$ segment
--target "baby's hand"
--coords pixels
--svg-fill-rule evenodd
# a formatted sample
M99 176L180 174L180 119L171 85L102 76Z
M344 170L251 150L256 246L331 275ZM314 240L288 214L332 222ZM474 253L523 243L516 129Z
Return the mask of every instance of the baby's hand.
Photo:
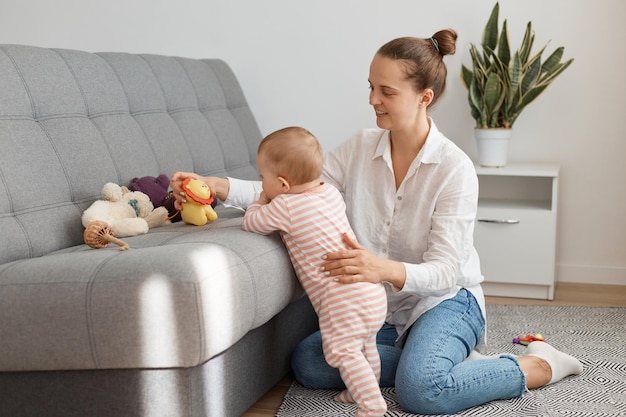
M267 196L267 194L263 191L261 191L259 199L259 203L262 204L267 204L271 201Z

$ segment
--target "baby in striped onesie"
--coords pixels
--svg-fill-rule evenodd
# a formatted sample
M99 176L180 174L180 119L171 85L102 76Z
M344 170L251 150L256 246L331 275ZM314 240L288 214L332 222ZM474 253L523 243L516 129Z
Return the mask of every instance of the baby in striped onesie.
M341 402L356 402L358 407L356 417L384 416L387 406L379 388L380 372L380 359L376 345L376 334L385 321L387 306L386 294L382 285L364 282L342 284L323 274L320 270L323 255L348 248L341 238L344 232L355 238L347 218L343 198L336 188L320 181L323 167L323 152L317 139L307 130L297 127L289 127L270 134L260 143L257 154L257 163L261 176L263 189L259 199L248 207L243 220L243 230L264 234L279 231L288 251L296 273L318 316L325 358L329 365L338 369L347 389L335 398Z

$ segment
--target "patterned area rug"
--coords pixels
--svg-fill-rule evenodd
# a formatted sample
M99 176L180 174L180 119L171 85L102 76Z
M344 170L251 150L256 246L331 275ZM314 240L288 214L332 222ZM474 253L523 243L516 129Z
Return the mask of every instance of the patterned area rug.
M519 355L524 355L525 346L511 343L514 337L529 334L541 333L551 345L576 357L582 362L584 369L581 375L568 377L557 383L525 393L521 398L495 401L458 413L453 416L507 416L577 416L600 417L626 416L626 308L594 307L543 306L487 305L488 333L488 354L507 352ZM309 390L294 382L280 407L276 417L332 417L355 416L356 405L336 403L333 399L339 391L327 390ZM387 417L415 417L416 415L403 412L396 401L394 388L384 388L383 392L388 405Z

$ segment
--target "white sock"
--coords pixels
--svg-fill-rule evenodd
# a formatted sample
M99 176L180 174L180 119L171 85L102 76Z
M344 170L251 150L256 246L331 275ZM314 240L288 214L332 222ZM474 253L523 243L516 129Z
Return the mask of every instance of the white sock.
M552 373L552 377L549 384L559 381L565 377L571 375L578 375L583 371L583 367L580 361L574 357L563 352L559 351L547 343L540 341L536 341L529 344L527 350L529 356L535 356L546 360L551 368Z

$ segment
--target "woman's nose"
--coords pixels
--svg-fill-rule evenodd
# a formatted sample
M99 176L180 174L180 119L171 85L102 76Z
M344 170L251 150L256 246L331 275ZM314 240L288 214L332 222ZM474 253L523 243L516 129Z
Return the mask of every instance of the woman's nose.
M380 102L380 101L374 91L371 91L369 95L369 104L372 105L379 104Z

